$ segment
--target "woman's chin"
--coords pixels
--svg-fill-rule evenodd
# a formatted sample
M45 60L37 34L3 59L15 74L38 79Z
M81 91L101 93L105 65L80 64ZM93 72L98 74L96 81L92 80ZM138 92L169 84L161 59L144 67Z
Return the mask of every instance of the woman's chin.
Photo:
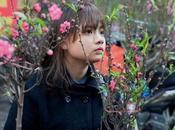
M91 63L96 63L101 61L102 59L102 57L97 57L90 60Z

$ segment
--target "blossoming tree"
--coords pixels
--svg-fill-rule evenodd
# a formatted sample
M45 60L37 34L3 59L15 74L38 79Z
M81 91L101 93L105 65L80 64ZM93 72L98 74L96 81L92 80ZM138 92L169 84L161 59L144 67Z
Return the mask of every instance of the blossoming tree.
M6 65L10 66L14 69L13 73L5 74L1 72L0 77L4 79L10 87L13 92L14 92L15 96L18 101L18 108L16 124L16 130L21 130L21 123L23 107L24 93L31 91L25 89L25 83L29 75L34 72L39 70L43 59L45 55L53 56L53 52L50 45L50 41L47 41L48 33L52 32L53 28L50 26L54 20L59 20L62 15L62 11L58 4L52 2L46 1L34 4L33 8L25 8L24 13L20 12L14 12L13 21L12 25L7 25L3 19L1 19L1 25L5 25L0 29L2 35L0 38L0 62L1 66ZM63 33L67 32L70 28L70 22L66 21L61 24L59 31ZM46 5L47 8L42 8L41 4Z
M154 88L150 90L149 85L156 72L158 68L161 68L163 73L168 71L170 75L174 71L173 64L170 63L171 54L175 54L173 52L175 48L174 43L172 42L174 32L172 28L173 28L174 18L173 9L174 3L172 0L162 1L149 0L145 1L131 1L127 0L117 1L107 1L103 0L103 2L97 1L97 2L107 13L106 18L108 25L107 39L109 46L112 42L112 37L114 37L112 30L114 29L117 21L121 32L125 35L125 40L121 42L123 47L125 51L124 58L124 65L115 63L115 57L113 57L110 46L107 49L108 53L108 83L102 87L102 91L107 93L105 112L106 117L105 121L106 126L110 129L111 124L114 129L132 129L136 126L135 123L136 116L139 111L141 111L146 99L158 89L160 85L166 77L164 73L157 79L157 83ZM118 68L116 69L120 71L114 71L113 68ZM110 5L111 8L107 8L106 5ZM144 4L146 8L142 8Z

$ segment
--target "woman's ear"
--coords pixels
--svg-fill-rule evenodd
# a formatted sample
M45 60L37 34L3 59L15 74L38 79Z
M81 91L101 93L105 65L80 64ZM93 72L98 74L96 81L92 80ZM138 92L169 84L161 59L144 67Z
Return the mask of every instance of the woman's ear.
M61 49L66 50L68 49L68 44L69 43L65 42L60 45L61 47Z

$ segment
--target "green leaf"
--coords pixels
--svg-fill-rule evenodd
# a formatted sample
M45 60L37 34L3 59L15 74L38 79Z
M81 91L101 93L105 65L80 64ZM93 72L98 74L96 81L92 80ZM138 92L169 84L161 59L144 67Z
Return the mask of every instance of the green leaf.
M78 11L76 7L73 3L65 3L66 7L67 6L75 12L77 12Z
M118 10L120 10L124 8L125 6L121 4L118 5Z
M6 27L5 32L7 35L10 35L11 31L10 28Z
M0 27L1 29L4 25L4 21L5 22L3 17L1 15L0 17Z
M112 21L111 20L109 15L105 15L105 17L107 21L108 22Z
M151 0L152 4L155 9L159 9L158 8L156 4L155 0Z
M170 24L169 26L168 24L168 32L171 32L173 30L174 24ZM174 16L173 22L175 23L175 18Z
M117 18L118 13L118 9L116 8L114 8L112 12L110 17L112 21L113 20L116 20Z
M104 85L102 85L98 88L100 88L100 93L107 93L108 92L108 88Z
M149 40L149 38L148 33L144 33L144 39L141 43L141 44L143 48L142 52L145 56L148 48Z
M42 29L41 25L37 25L37 27L36 28L38 33L41 34L42 34Z
M34 19L37 20L35 21L41 25L41 27L45 27L46 26L45 22L41 19L39 18Z
M116 77L120 76L121 72L110 71L112 72L110 74L113 76L111 77Z
M137 67L136 69L135 63L133 64L134 63L129 64L131 65L131 69L133 74L135 74L137 71Z

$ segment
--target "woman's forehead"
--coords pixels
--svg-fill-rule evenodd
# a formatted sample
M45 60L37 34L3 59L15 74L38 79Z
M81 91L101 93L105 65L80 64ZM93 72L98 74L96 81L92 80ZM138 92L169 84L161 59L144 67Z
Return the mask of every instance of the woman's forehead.
M91 29L104 28L104 26L103 22L99 22L96 24L89 24L89 23L82 25L80 25L80 27L82 30L90 28Z

